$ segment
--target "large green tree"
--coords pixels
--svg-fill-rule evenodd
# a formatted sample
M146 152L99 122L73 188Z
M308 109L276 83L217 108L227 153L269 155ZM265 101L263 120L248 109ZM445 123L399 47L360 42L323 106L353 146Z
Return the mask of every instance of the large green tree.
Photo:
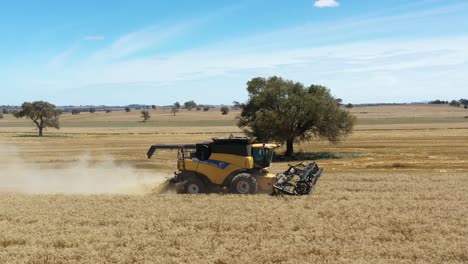
M262 141L271 141L281 143L286 143L286 156L291 156L294 152L294 144L317 138L326 139L336 144L351 133L356 119L346 110L339 107L336 100L327 88L319 85L313 85L306 87L301 83L288 80L275 76L267 79L258 77L247 82L247 90L249 94L249 98L238 118L238 125L247 135L255 137Z
M50 103L42 101L36 101L31 103L30 102L26 102L22 104L22 110L14 114L15 117L18 118L26 117L31 119L36 125L38 130L39 136L43 136L43 129L47 127L52 127L58 129L60 128L59 116L62 112L56 108L56 106Z

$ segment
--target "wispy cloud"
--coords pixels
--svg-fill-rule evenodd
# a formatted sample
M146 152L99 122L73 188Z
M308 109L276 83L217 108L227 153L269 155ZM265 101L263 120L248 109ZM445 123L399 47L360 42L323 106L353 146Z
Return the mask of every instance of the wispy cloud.
M90 36L86 36L82 39L86 40L91 41L97 41L104 40L105 38L104 36L100 35L88 35Z
M216 18L222 17L224 13L229 12L236 7L228 7L203 16L192 18L188 18L182 21L175 23L165 23L153 25L127 33L114 40L111 45L93 53L89 58L91 60L95 63L107 62L122 59L126 59L131 56L150 50L154 51L159 47L177 39L179 37L187 33L195 31L204 24L210 22Z
M79 44L78 43L74 43L74 44L57 54L50 59L46 65L49 67L54 68L63 67L72 56L77 52L79 48Z
M189 25L179 24L178 25L166 26L155 25L126 34L113 41L111 45L97 51L91 55L91 59L101 61L105 61L119 59L132 55L150 48L155 48L164 43L176 37L189 27Z
M330 7L337 7L341 4L335 0L318 0L314 2L314 6L319 8Z
M227 96L231 88L239 88L231 93L237 98L240 90L248 79L257 76L267 76L276 74L307 83L318 83L330 86L335 93L349 95L343 97L354 102L369 102L366 98L380 88L389 90L378 100L383 102L390 91L399 91L398 96L414 93L414 97L429 94L429 90L437 94L437 87L444 86L441 80L450 80L452 93L468 80L459 73L468 71L468 47L463 43L468 43L468 35L454 36L436 36L421 38L413 37L375 40L362 38L360 34L391 29L386 26L391 25L394 29L425 18L444 17L463 8L467 9L468 5L455 5L404 13L399 15L375 16L367 16L339 21L308 24L238 39L232 39L198 48L174 51L169 54L161 54L157 52L158 47L170 43L189 30L193 29L191 20L168 26L151 26L123 35L106 47L96 51L63 71L43 74L58 82L55 86L70 90L87 89L91 91L118 89L124 94L141 87L150 93L157 89L170 89L173 97L180 91L186 96L192 96L189 100L206 93L208 87L225 87ZM55 60L60 62L70 56L73 50L64 52ZM337 36L344 36L343 45L332 44ZM201 91L195 92L193 83L199 83ZM353 42L348 39L361 39L361 42ZM454 73L455 66L460 70Z

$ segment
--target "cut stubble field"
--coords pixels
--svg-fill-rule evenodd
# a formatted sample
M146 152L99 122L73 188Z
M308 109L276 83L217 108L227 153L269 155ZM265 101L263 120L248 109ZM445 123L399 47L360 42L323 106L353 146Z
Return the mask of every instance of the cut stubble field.
M360 118L354 134L339 146L317 140L299 145L296 150L325 159L317 160L324 172L313 195L301 197L274 197L264 194L245 196L211 194L191 196L169 193L159 194L153 191L165 176L169 176L176 167L176 152L160 151L152 160L146 160L145 153L151 143L190 143L208 140L214 136L241 135L241 131L234 125L236 111L222 117L218 111L202 113L183 111L174 117L162 111L155 111L149 124L138 123L139 113L83 113L79 116L63 115L63 129L57 131L49 130L43 138L34 137L35 131L23 121L7 116L0 123L0 263L288 263L468 263L468 223L468 123L464 117L468 111L449 106L406 106L355 107L351 110ZM287 167L287 162L276 162L270 170L278 173ZM405 122L411 119L425 122Z

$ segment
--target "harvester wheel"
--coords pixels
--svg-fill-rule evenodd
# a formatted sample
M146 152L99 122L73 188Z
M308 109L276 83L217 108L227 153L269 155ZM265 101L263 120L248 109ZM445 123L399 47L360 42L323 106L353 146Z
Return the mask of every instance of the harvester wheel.
M240 194L255 194L257 190L257 188L256 179L251 175L247 173L242 173L237 175L233 178L233 179L230 185L230 191L231 193Z
M193 194L198 194L205 193L206 191L206 187L204 183L199 179L195 177L191 177L191 178L187 180L183 187L183 189L182 193Z

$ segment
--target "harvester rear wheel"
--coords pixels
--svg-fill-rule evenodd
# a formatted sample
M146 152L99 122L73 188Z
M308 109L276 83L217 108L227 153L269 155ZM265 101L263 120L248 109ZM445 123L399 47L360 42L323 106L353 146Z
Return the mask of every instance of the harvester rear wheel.
M182 193L191 194L201 194L206 192L206 185L199 179L195 177L191 177L191 178L187 180L183 187Z
M257 190L257 186L255 177L247 173L243 173L236 175L233 179L230 185L230 191L231 193L240 194L255 194Z

